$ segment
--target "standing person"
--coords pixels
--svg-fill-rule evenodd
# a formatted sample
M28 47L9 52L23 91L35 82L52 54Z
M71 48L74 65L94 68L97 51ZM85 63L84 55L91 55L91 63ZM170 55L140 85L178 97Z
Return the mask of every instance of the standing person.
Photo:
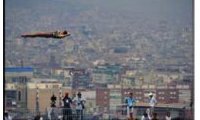
M145 112L144 112L142 117L141 120L150 120L147 113Z
M50 120L54 120L56 117L55 113L56 103L57 98L54 94L54 92L50 99L51 101L51 103L49 104L51 104L49 109L48 112L48 119Z
M154 95L152 94L154 93L149 93L149 100L150 112L151 116L154 111L154 108L157 103L157 101Z
M12 120L12 117L9 115L7 111L4 113L4 120Z
M171 117L170 112L167 112L166 117L165 115L165 120L171 120Z
M152 119L150 120L158 120L157 115L157 113L153 113Z
M42 118L40 113L39 113L35 116L34 120L43 120L43 116Z
M65 97L63 99L64 106L63 113L63 120L72 120L72 112L71 108L72 100L69 96L68 93L65 93Z
M57 98L54 94L54 92L51 98L51 107L56 107L56 102Z
M81 92L78 92L77 96L73 99L74 104L75 102L76 107L76 111L78 119L79 120L83 120L83 110L85 109L85 105L84 105L86 101L82 96Z
M134 99L133 97L133 93L129 93L129 97L127 97L125 101L127 106L127 117L131 119L132 120L133 118L134 107L136 103L135 97Z
M151 120L150 109L148 107L147 110L144 112L142 117L141 120Z

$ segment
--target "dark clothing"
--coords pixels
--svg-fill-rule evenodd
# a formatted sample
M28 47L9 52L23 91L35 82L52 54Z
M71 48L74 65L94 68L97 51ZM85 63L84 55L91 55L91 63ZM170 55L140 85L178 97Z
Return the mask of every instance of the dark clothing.
M53 93L53 96L51 98L51 107L56 107L56 102L57 98Z
M36 120L40 120L40 116L38 115L33 119Z
M64 97L63 101L65 109L66 108L71 108L71 106L70 106L72 103L72 99L69 97Z
M158 120L157 117L157 113L153 113L153 115L152 120Z
M160 120L156 118L152 118L152 120Z
M72 110L70 109L65 109L64 107L63 112L63 120L72 120Z
M72 112L71 108L64 108L63 111L63 120L72 120Z
M63 112L63 120L72 120L72 113L71 106L72 102L71 98L70 98L67 96L65 96L63 100L64 105Z

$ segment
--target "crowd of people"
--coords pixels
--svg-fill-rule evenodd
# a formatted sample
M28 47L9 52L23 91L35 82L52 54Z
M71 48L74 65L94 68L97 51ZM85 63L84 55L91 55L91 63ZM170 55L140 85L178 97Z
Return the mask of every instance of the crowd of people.
M73 98L69 97L69 93L66 92L65 95L62 100L63 101L62 116L61 120L73 120L75 116L77 120L83 120L83 114L85 107L86 99L82 96L81 92L78 92ZM157 101L155 96L153 93L149 93L149 98L148 100L149 106L143 114L141 118L141 120L158 120L156 111L155 113L154 110L155 105L156 107ZM133 97L133 93L129 93L129 96L125 98L126 109L127 113L127 119L130 120L134 120L136 116L135 111L135 106L138 101L138 100ZM56 98L54 94L51 98L52 103L51 104L51 108L49 112L48 118L49 120L53 120L55 116L53 116L53 108L57 106L55 106L56 102ZM171 120L170 112L168 112L165 117L165 120ZM12 120L11 115L10 117L6 111L5 115L5 119L8 120ZM35 120L42 120L42 118L39 113L34 119ZM74 115L72 111L72 107L75 108L76 112L76 115Z
M65 95L62 100L63 104L62 109L62 117L58 116L54 113L54 108L56 108L56 99L57 99L55 95L53 93L53 96L51 98L51 106L49 110L48 111L48 120L53 120L57 119L62 120L74 120L72 119L76 118L76 120L83 120L83 114L85 107L85 103L86 101L84 97L83 98L81 92L78 92L76 96L72 97L74 98L69 97L69 93L66 92ZM39 115L37 115L34 120L43 120L43 118ZM72 107L75 107L76 113L76 115L74 115L72 111Z
M63 111L63 120L72 120L72 111L71 106L74 105L75 105L76 113L77 115L76 116L78 120L83 120L83 110L85 109L85 105L84 105L86 101L84 97L82 97L82 95L79 91L77 95L77 96L72 99L69 97L68 93L66 93L64 98L63 99L64 106Z

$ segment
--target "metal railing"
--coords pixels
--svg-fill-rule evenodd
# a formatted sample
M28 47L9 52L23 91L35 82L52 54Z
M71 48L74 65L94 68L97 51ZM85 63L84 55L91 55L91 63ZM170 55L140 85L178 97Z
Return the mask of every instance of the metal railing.
M10 114L13 118L13 120L34 120L35 117L39 115L40 116L44 119L42 120L111 120L115 119L122 120L126 120L127 118L127 111L126 106L121 106L117 107L114 108L117 108L112 110L110 109L105 109L105 107L95 107L92 112L87 110L92 108L86 108L82 111L79 110L79 111L74 108L70 109L65 108L61 107L47 108L48 109L44 112L33 112L26 110L28 111L20 111L22 112L17 111L9 112ZM172 117L183 116L184 114L184 109L165 108L155 108L155 112L158 113L158 118L162 119L165 115L167 111L170 111L172 116ZM134 117L140 119L142 115L146 110L149 107L145 106L137 106L133 109L135 110Z
M60 107L52 107L54 108L49 107L45 112L32 112L36 110L32 110L22 111L20 112L16 110L12 111L9 111L9 114L12 116L13 120L35 120L33 119L37 116L39 116L43 118L43 120L95 120L110 119L110 120L117 117L118 118L120 118L120 120L125 119L126 115L122 115L119 111L121 110L105 110L105 108L103 107L97 107L93 108L93 112L87 110L87 108L83 110L71 109Z

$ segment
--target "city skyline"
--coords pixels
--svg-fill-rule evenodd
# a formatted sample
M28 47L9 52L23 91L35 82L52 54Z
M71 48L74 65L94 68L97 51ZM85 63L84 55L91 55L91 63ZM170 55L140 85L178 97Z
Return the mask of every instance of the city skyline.
M194 50L193 1L183 0L168 0L164 1L156 0L127 0L123 1L117 0L112 0L108 1L104 0L83 0L68 1L60 0L29 1L23 0L5 0L5 80L6 100L4 104L8 106L7 109L13 108L14 109L19 108L19 111L23 112L27 111L31 112L40 111L45 111L49 104L45 101L42 101L44 96L49 97L54 93L47 90L51 88L56 90L56 96L60 99L56 103L62 106L61 100L65 92L70 92L71 96L81 90L88 99L89 103L87 103L88 112L92 113L96 111L96 106L101 111L108 112L119 109L124 103L124 98L132 91L134 95L139 101L138 105L144 107L148 100L147 94L151 92L155 94L158 101L158 106L162 106L160 109L164 110L162 105L178 104L185 107L185 111L181 108L177 107L178 112L171 113L176 117L178 113L183 114L183 111L192 118L194 117L189 115L190 109L193 113L194 89ZM20 35L24 33L42 31L47 32L60 30L66 30L70 32L71 36L59 40L42 38L21 38ZM160 113L160 120L163 113ZM10 96L12 93L15 97ZM137 117L141 116L140 112ZM105 107L100 109L99 107Z

